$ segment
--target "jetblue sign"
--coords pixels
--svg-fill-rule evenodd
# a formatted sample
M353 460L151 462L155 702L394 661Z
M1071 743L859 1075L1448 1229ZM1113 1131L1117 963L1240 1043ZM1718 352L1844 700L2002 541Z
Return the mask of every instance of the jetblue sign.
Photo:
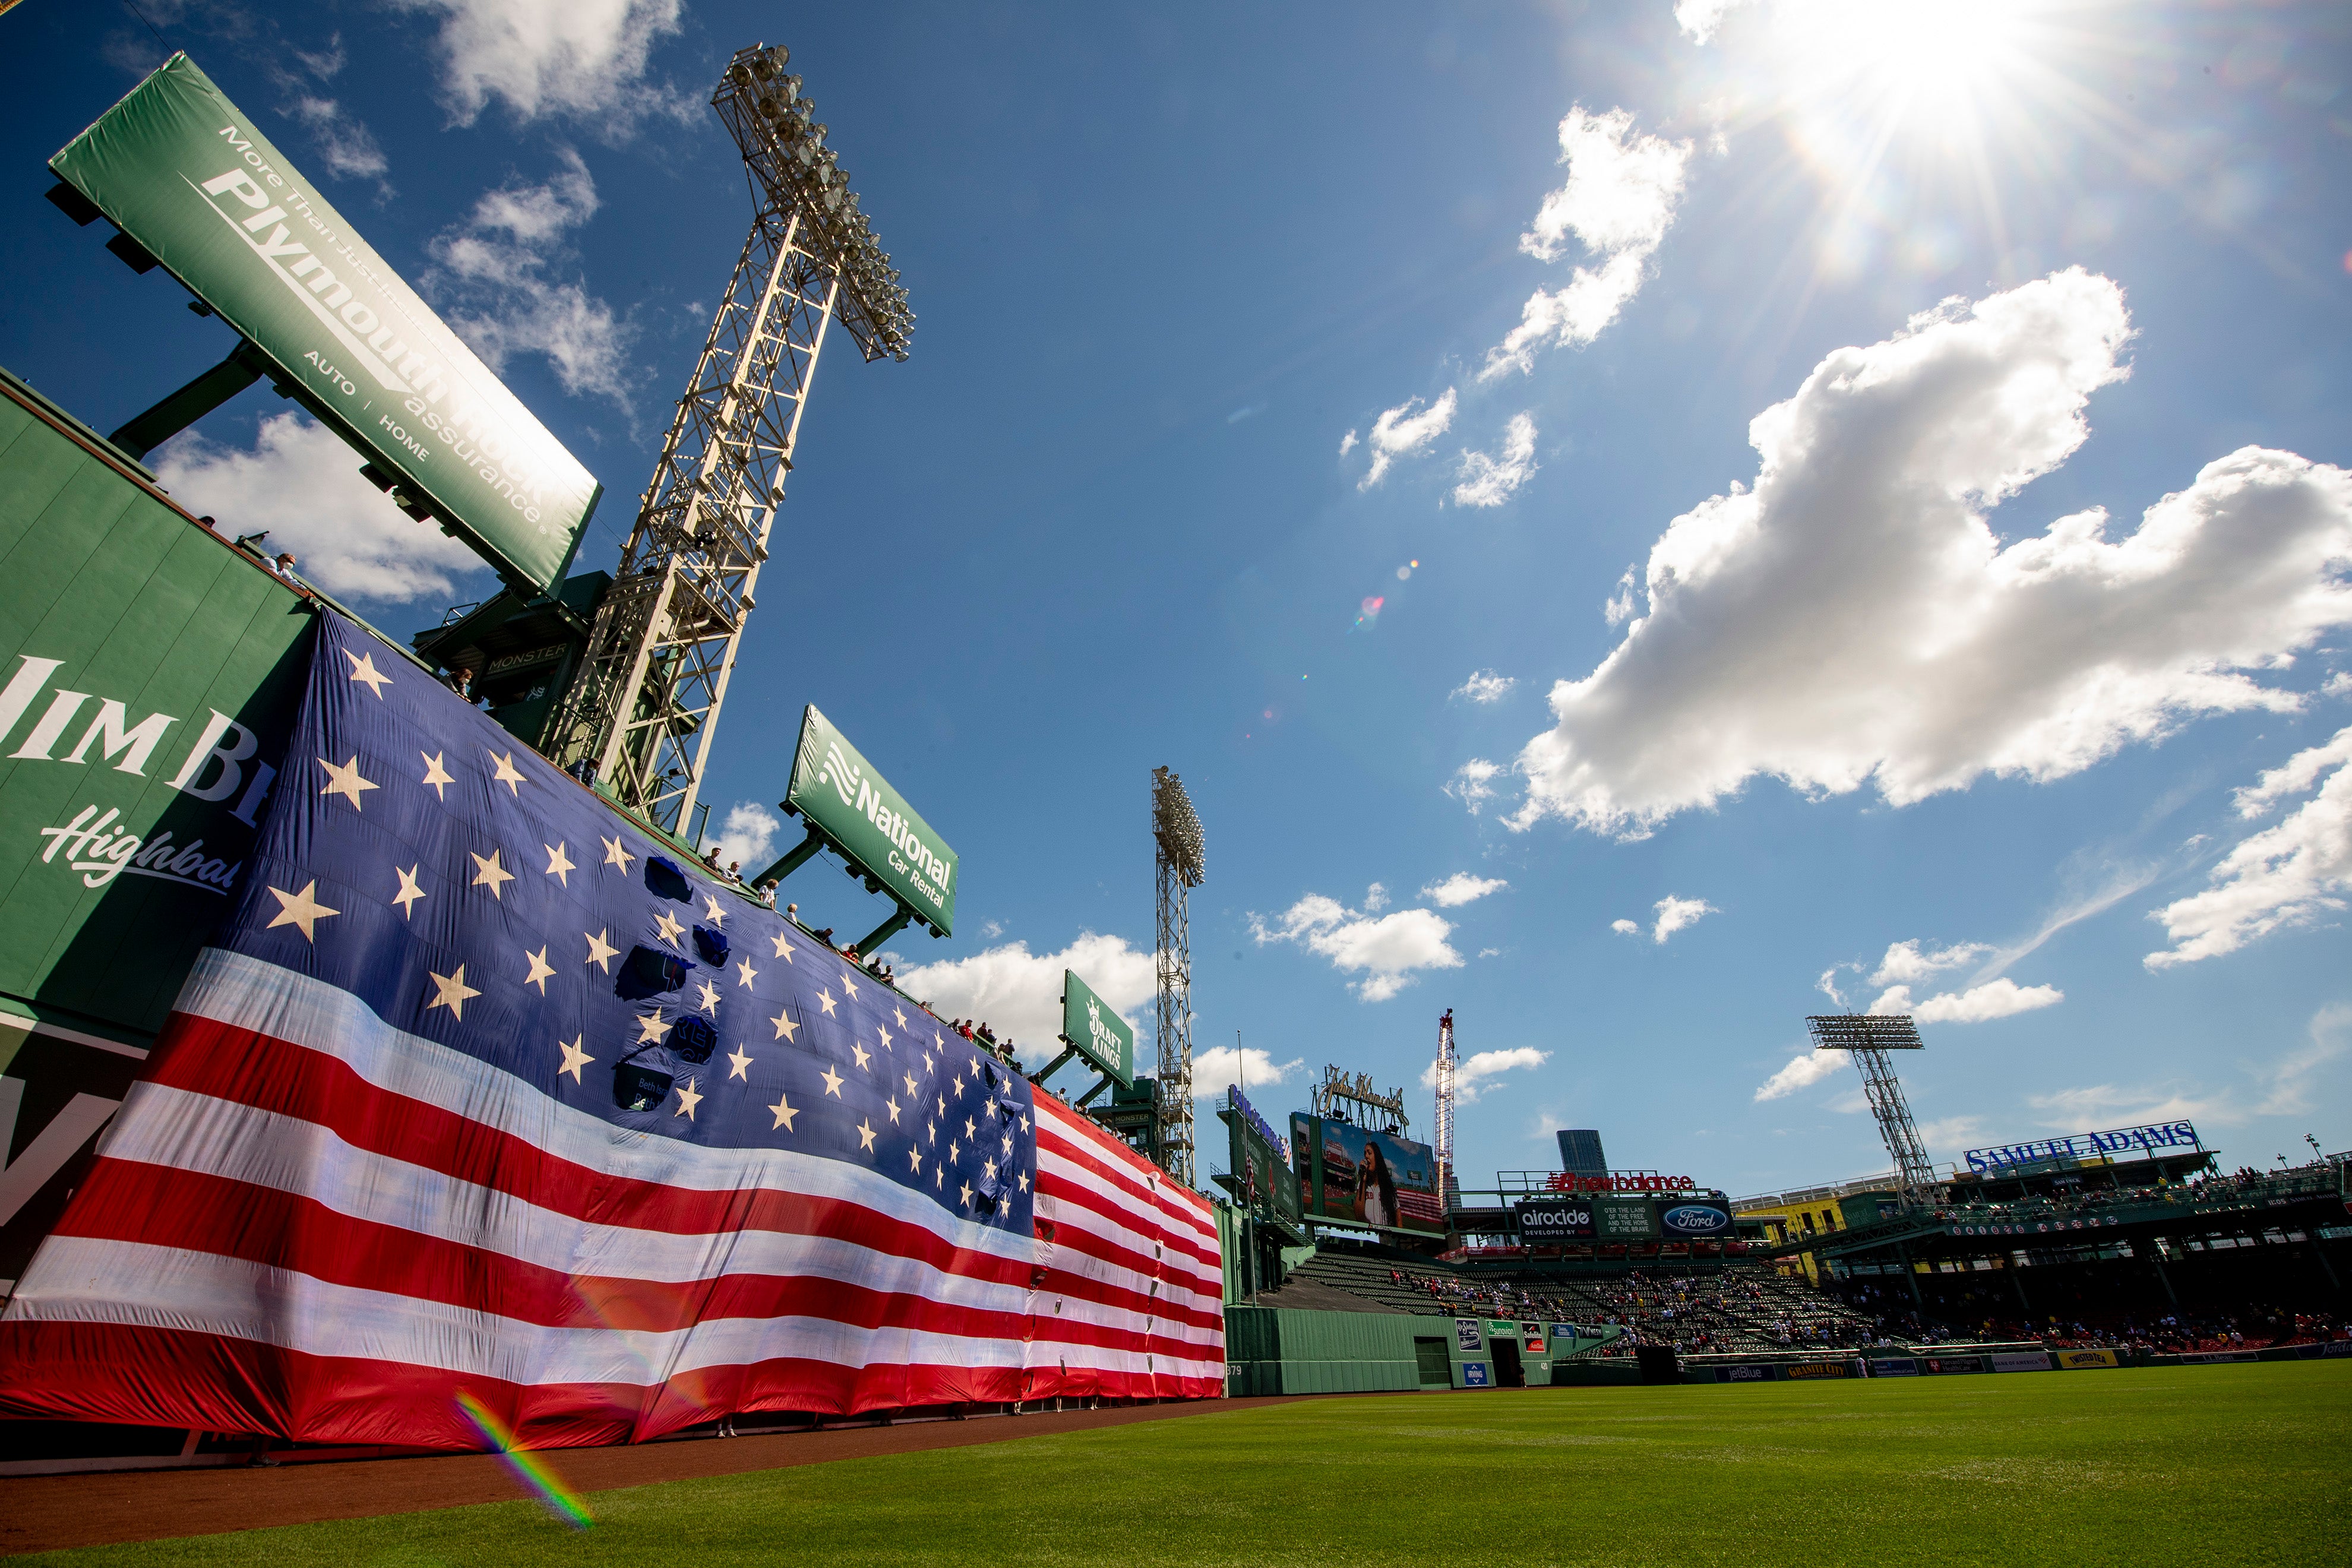
M2151 1153L2166 1150L2200 1151L2201 1142L2191 1122L2178 1121L1966 1151L1962 1158L1971 1172L1987 1173L2047 1162L2142 1152Z

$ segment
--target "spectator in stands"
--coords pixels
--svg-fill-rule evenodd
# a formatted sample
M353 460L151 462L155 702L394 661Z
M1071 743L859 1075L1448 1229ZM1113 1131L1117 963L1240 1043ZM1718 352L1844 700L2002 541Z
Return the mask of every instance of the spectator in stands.
M772 879L761 883L756 890L761 905L773 910L777 889L777 883Z

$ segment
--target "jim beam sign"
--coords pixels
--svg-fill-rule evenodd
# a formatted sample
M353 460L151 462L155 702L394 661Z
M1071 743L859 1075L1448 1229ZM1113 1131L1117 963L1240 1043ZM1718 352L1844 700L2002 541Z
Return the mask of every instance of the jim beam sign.
M1136 1033L1117 1012L1072 972L1066 969L1063 997L1064 1012L1063 1040L1099 1070L1116 1080L1122 1087L1133 1086Z
M272 361L284 384L394 482L411 515L432 516L486 557L510 582L547 588L560 582L602 491L596 480L185 55L175 55L49 161L52 168Z
M817 709L806 707L790 786L782 806L789 814L801 815L854 865L885 885L926 924L940 935L951 934L956 897L958 856Z

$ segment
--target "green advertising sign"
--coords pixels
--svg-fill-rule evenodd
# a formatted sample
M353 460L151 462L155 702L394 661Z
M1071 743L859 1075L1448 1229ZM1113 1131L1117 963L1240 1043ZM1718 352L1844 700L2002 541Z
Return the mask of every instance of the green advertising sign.
M177 54L50 160L50 167L273 362L281 382L387 477L412 515L433 515L487 558L509 581L548 589L561 581L602 490L597 481L185 56Z
M956 894L957 856L813 704L806 708L788 794L781 805L788 814L800 814L866 874L883 882L917 917L942 935L951 933Z
M1230 1165L1236 1194L1245 1207L1266 1208L1295 1226L1303 1218L1298 1183L1271 1125L1261 1117L1237 1087L1229 1087L1227 1105L1218 1112L1230 1130Z
M1658 1237L1659 1231L1653 1205L1648 1198L1600 1196L1593 1199L1595 1237L1603 1240L1649 1239Z
M1061 1038L1100 1071L1111 1077L1122 1087L1133 1086L1136 1031L1074 973L1066 969L1063 993L1064 1020Z

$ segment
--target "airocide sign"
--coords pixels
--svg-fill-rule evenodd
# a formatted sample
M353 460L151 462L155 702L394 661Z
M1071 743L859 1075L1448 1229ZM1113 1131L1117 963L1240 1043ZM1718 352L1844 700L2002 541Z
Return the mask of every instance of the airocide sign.
M1590 1240L1595 1236L1594 1203L1588 1198L1562 1196L1559 1197L1520 1199L1514 1205L1514 1226L1522 1243L1538 1245L1571 1240Z
M175 55L50 160L51 171L88 198L275 364L283 384L301 389L302 402L388 478L413 515L435 517L482 554L509 582L548 589L561 581L602 491L599 483L185 55Z
M1131 1087L1134 1079L1135 1031L1073 972L1066 969L1063 994L1064 1016L1062 1038L1086 1059L1123 1087Z
M802 815L845 856L888 888L927 924L942 935L952 933L958 857L813 704L805 709L789 790L782 805L786 813Z

